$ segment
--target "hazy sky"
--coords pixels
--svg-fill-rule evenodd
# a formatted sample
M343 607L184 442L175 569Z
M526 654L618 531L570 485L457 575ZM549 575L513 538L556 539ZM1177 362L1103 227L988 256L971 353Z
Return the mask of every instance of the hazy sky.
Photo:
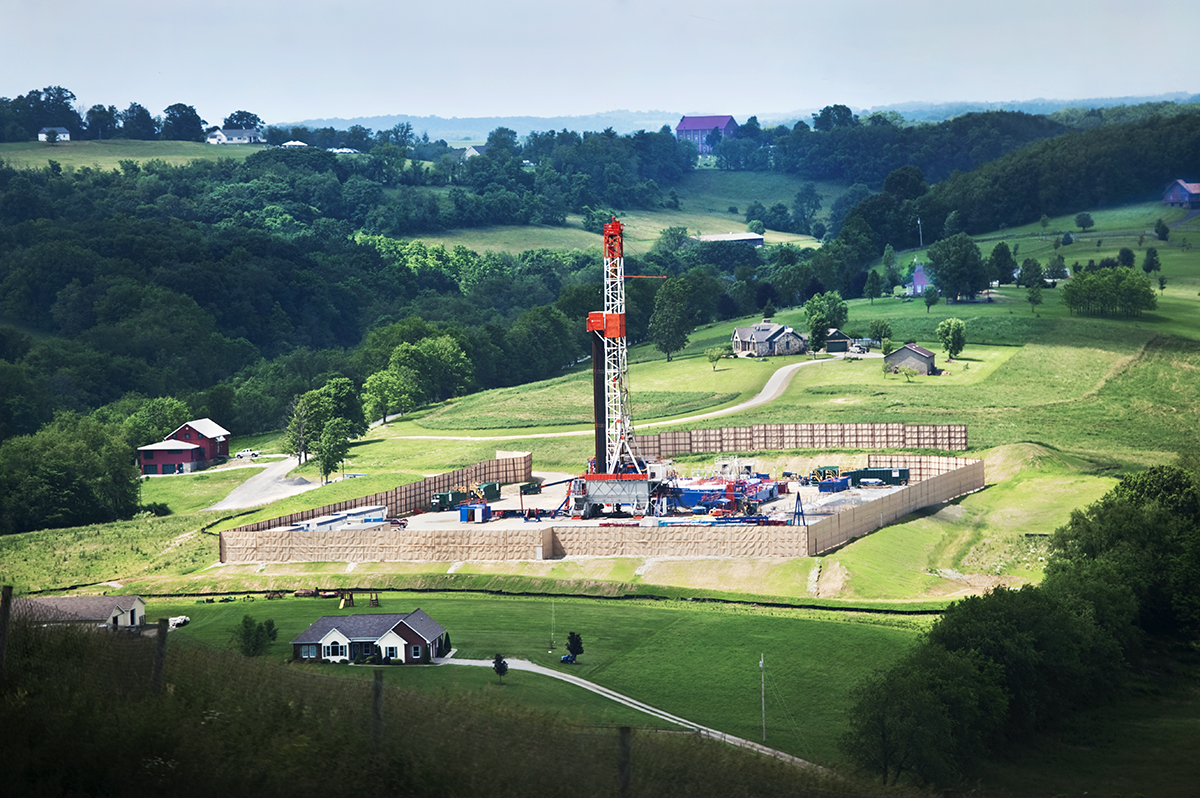
M530 0L449 2L269 0L106 0L5 0L0 10L0 97L58 84L76 93L80 106L144 104L154 115L176 101L191 105L212 125L239 108L256 113L268 123L395 114L452 116L579 115L619 109L770 117L840 102L857 108L909 101L990 101L1107 97L1200 91L1193 59L1200 22L1200 0L1013 0L986 3L970 0L597 0Z

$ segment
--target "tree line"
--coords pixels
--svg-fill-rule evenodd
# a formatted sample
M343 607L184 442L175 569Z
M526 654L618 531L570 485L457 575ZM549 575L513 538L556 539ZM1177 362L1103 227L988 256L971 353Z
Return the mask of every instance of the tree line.
M1052 535L1045 578L1040 586L1027 585L1017 590L1001 589L953 603L916 646L893 667L876 672L859 685L842 749L861 767L886 783L904 782L951 787L963 782L991 755L1021 746L1031 733L1061 728L1073 713L1098 706L1147 662L1158 659L1176 643L1192 640L1200 627L1200 495L1195 474L1177 466L1159 466L1126 478L1094 505L1072 512L1069 522Z

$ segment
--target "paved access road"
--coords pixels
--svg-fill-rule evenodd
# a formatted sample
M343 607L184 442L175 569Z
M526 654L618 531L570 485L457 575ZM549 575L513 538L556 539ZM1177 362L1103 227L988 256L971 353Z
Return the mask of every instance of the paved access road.
M840 355L819 360L807 360L790 364L779 369L770 377L762 390L752 398L731 407L681 418L634 424L635 431L649 427L679 424L736 413L775 400L782 395L798 370L805 367L810 367L843 359L845 355ZM586 429L562 432L490 436L410 435L401 436L405 438L444 440L473 440L477 441L526 439L594 435L594 429ZM883 358L878 354L868 354L856 356L866 358Z
M288 478L288 473L299 466L297 457L288 457L263 467L261 472L233 490L226 498L207 508L209 510L223 510L246 509L260 506L319 487L320 483L301 477Z
M571 683L597 694L639 710L651 716L694 732L702 736L752 750L801 767L816 768L820 766L778 750L689 721L568 673L538 665L522 659L505 659L510 669L532 672ZM436 665L460 665L492 668L492 660L476 660L454 659L452 650L450 657L433 660Z

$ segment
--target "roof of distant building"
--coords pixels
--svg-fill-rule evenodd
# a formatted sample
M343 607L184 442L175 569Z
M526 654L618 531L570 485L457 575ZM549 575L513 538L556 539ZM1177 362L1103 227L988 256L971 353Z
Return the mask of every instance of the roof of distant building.
M675 130L697 130L710 131L714 128L725 128L731 121L735 126L737 123L731 115L719 115L715 116L683 116L677 125Z

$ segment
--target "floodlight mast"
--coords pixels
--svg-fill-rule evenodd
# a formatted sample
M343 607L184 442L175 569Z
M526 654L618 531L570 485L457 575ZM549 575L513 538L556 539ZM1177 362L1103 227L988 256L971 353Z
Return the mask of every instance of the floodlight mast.
M594 396L596 433L596 457L595 472L600 473L621 473L631 466L638 474L642 471L633 450L633 438L627 377L627 354L622 225L614 216L603 228L604 252L603 312L589 312L587 330L594 332L593 343ZM603 374L598 370L601 351L603 356ZM601 393L604 400L602 421L600 403Z

